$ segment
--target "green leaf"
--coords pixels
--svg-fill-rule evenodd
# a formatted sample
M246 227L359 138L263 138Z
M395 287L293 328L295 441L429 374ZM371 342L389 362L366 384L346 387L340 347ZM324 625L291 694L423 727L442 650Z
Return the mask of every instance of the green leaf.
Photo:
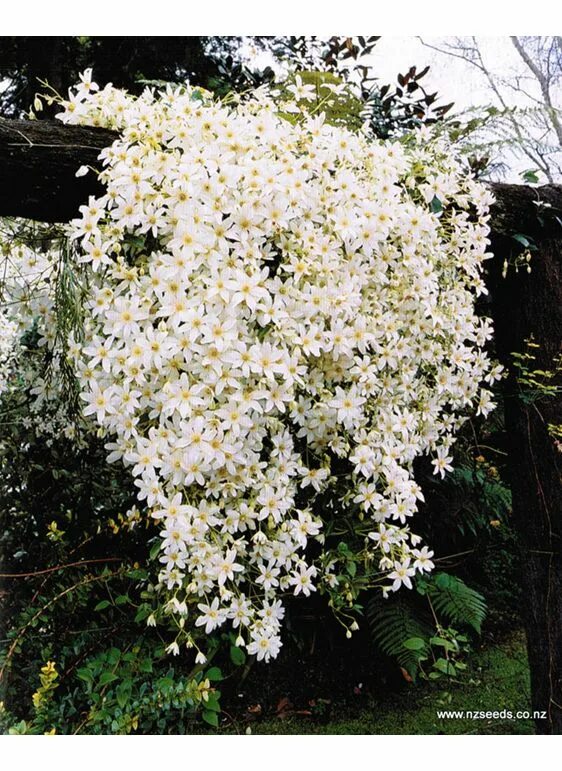
M170 677L162 677L158 682L158 688L163 692L161 693L166 694L174 684L174 680Z
M520 233L516 233L511 236L513 240L515 240L526 248L530 248L534 246L533 241L530 236L526 236Z
M232 662L235 666L242 666L246 661L246 655L243 650L236 646L230 646L230 658Z
M108 650L106 657L110 665L115 665L120 660L121 652L117 647L113 647Z
M522 179L526 182L530 184L535 184L539 182L539 178L536 171L531 169L532 170L527 170L521 174Z
M437 636L430 638L430 644L433 645L441 646L447 648L451 648L453 647L449 641L443 638Z
M211 693L208 698L204 703L206 710L218 712L221 710L217 694Z
M205 722L214 727L218 727L219 723L217 713L213 711L209 710L204 710L202 713L202 718Z
M94 610L95 612L100 611L105 609L111 605L111 602L108 600L102 600L95 606Z
M93 684L94 676L89 668L82 668L77 670L76 674L78 678L79 678L85 682L89 685Z
M116 605L123 605L129 602L130 602L129 597L126 595L120 595L116 597L115 602Z
M435 195L430 204L431 211L434 213L438 213L442 211L443 211L443 207L442 203L438 197L436 196Z
M132 579L137 580L144 580L149 576L146 570L140 568L136 569L135 568L127 572L127 576Z
M223 678L221 670L217 667L211 667L206 673L205 677L211 681L221 681Z
M103 672L99 679L99 685L103 686L112 682L118 679L118 677L116 674L109 672Z
M402 644L406 649L414 651L422 650L426 644L422 638L418 637L411 637L403 642Z
M141 604L135 616L135 622L139 622L145 619L150 615L151 609L147 604Z
M433 665L435 669L443 673L443 674L452 675L456 674L455 666L450 662L443 658L439 658Z
M119 685L116 689L116 697L118 705L123 709L124 709L130 697L131 693L131 681L127 681Z
M20 722L8 729L8 734L13 735L21 735L27 733L27 724L24 719L20 721Z
M471 626L478 634L481 630L481 626L486 614L486 604L482 595L469 587L460 579L446 573L442 572L434 575L428 589L428 594L438 614L445 616L452 622Z

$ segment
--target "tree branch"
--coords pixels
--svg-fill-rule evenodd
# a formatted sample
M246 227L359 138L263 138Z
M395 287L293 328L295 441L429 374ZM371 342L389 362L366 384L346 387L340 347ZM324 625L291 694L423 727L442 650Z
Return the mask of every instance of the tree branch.
M550 84L548 79L527 52L517 36L511 36L511 41L521 58L535 77L540 87L544 102L553 127L558 139L560 145L562 146L562 127L556 110L553 106L550 93Z
M116 133L105 129L64 125L58 121L37 121L0 119L0 216L17 216L49 222L64 222L77 215L79 205L86 203L89 195L101 195L104 189L92 173L80 178L75 177L76 172L81 165L99 166L98 156L102 149L110 145L118 137Z

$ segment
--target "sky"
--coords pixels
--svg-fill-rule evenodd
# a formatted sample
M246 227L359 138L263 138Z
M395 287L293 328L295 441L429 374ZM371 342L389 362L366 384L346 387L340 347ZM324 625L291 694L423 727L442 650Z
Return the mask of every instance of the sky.
M484 75L464 62L441 54L425 46L419 37L405 37L383 36L377 45L370 60L383 81L395 79L398 72L403 72L415 63L419 71L429 64L430 71L425 78L425 82L438 92L446 104L454 100L457 109L462 109L479 104L485 104L491 100ZM520 69L518 56L507 36L497 37L478 37L485 61L496 72L505 74ZM422 37L425 43L440 46L447 38Z
M441 47L443 43L454 38L431 38L408 37L382 36L369 60L383 82L394 82L398 72L404 72L414 63L419 71L429 64L430 70L423 82L426 90L437 91L442 103L454 102L453 112L461 112L472 107L493 104L499 106L496 98L491 91L485 75L470 64L438 52L423 43ZM493 73L511 79L529 75L528 71L508 36L479 36L477 40L485 64ZM520 174L533 167L531 159L518 157L511 151L506 150L501 153L501 158L507 166L502 178L511 182L521 181ZM537 82L532 79L526 79L525 84L529 97L518 91L503 90L506 102L514 107L527 108L532 105L531 97L540 98L540 89ZM562 109L562 83L555 94L554 106ZM547 181L543 175L539 175L541 183ZM562 153L558 153L559 163L562 163Z

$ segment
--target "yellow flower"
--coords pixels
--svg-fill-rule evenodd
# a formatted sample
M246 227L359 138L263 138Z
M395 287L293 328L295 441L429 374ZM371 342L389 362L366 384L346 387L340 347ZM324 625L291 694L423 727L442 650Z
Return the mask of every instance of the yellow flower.
M51 661L49 661L41 668L41 672L46 675L56 674L56 667L55 662Z

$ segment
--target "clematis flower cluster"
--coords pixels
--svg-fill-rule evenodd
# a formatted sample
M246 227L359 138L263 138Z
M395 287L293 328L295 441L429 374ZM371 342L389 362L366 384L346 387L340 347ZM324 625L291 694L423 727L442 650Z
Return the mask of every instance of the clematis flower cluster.
M265 661L279 654L284 595L307 595L319 589L337 591L341 580L324 548L324 516L314 502L332 493L335 509L356 520L377 585L389 592L412 586L411 577L432 567L431 553L409 527L423 493L413 477L413 461L430 453L437 474L449 470L454 435L471 409L486 415L493 407L489 385L499 374L484 351L491 334L490 322L475 315L474 301L484 290L480 272L487 248L489 193L457 164L449 147L422 131L401 141L381 142L331 123L306 103L315 96L302 88L292 103L282 105L266 90L220 102L191 87L147 89L137 98L109 85L100 90L88 71L63 105L62 121L117 129L120 137L100 154L105 194L84 204L70 231L91 286L84 339L69 341L84 399L84 411L108 437L108 460L124 462L134 477L140 502L160 525L159 589L179 631L170 652L220 628L234 630L238 644Z
M57 287L60 291L60 249L61 235L48 239L38 226L20 228L16 220L4 221L0 234L0 252L4 257L3 278L0 288L0 303L4 309L0 313L0 399L5 400L24 392L29 396L28 413L22 420L22 427L43 438L47 446L51 446L56 438L62 434L81 447L83 440L77 435L75 422L71 417L63 396L66 384L64 375L65 341L61 340L57 314ZM37 243L45 242L43 248L37 249ZM36 340L30 345L29 335Z
M6 390L15 359L17 355L17 342L18 336L16 323L4 312L0 312L0 394Z

